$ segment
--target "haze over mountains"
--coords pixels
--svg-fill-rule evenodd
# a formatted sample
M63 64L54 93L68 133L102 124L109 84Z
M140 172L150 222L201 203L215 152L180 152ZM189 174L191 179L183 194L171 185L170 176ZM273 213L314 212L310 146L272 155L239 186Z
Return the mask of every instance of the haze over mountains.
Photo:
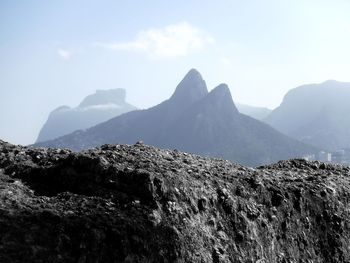
M147 144L163 148L170 148L208 156L219 157L249 165L257 165L283 159L302 156L314 152L315 149L288 137L275 130L268 125L238 112L226 84L221 84L208 93L205 81L197 70L192 68L176 88L171 98L149 109L133 111L114 118L84 131L78 131L57 139L37 144L41 146L64 147L79 150L107 143L121 143L132 144L141 139Z
M74 131L88 128L122 114L136 109L136 107L130 104L125 101L126 95L126 91L123 89L112 89L110 90L97 90L95 93L88 96L75 108L71 108L67 106L62 106L52 111L49 115L48 119L40 131L39 135L36 142L40 142L53 139L70 133Z
M306 143L328 150L335 150L345 148L350 148L350 83L339 82L330 80L319 84L304 85L291 90L286 94L280 106L274 110L265 120L269 124L278 130L288 135Z
M237 108L240 113L244 114L259 120L263 120L273 111L265 107L257 107L244 104L240 103L235 103L235 104Z

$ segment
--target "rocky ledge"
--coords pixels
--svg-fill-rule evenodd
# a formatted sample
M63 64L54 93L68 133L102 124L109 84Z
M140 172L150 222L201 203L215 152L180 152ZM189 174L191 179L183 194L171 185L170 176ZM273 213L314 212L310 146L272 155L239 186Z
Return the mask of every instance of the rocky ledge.
M138 143L132 146L120 145L105 145L99 148L77 153L62 149L36 149L16 146L0 141L0 262L221 262L350 262L350 170L346 167L296 160L283 161L273 165L251 169L222 160L205 158L177 151L162 150Z

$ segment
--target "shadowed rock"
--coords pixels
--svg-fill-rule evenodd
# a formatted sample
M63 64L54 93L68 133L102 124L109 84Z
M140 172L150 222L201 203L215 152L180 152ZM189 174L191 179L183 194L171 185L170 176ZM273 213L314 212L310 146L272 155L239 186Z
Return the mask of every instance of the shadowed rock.
M0 141L0 262L211 262L350 262L350 216L348 206L350 191L350 169L345 167L301 160L282 161L272 165L251 169L222 160L205 158L177 151L162 150L139 143L132 146L118 145L107 145L79 153L61 149L36 149L16 146Z

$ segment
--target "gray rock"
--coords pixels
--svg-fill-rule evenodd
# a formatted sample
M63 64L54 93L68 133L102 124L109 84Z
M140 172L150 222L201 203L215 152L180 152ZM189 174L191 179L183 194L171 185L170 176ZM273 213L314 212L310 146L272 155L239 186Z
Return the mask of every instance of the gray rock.
M346 167L295 159L253 169L249 169L220 159L211 159L176 151L162 150L142 144L130 145L109 145L77 153L59 149L38 149L16 146L0 141L0 262L307 262L350 262L350 216L348 206L350 191L350 169ZM173 156L174 160L169 162L169 156Z

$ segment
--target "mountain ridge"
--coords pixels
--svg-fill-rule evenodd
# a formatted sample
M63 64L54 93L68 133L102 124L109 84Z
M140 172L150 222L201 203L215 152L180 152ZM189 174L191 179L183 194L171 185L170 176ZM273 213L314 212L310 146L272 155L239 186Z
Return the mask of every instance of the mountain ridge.
M83 100L77 107L71 108L67 106L61 106L52 111L49 115L47 120L42 127L37 138L36 143L53 139L54 139L78 130L83 130L108 120L109 119L127 112L138 109L136 107L130 104L125 101L126 95L126 91L123 89L112 89L110 90L98 90L93 94L86 96Z
M140 140L150 145L165 148L174 148L184 151L215 157L219 157L249 165L257 165L272 162L281 159L287 159L293 157L300 157L315 150L314 148L295 141L279 133L267 125L239 113L233 101L230 90L226 84L220 84L208 93L205 82L198 71L192 69L183 79L177 87L173 95L167 100L155 106L145 110L130 112L95 126L87 130L62 137L56 140L38 144L40 146L69 147L76 150L84 149L107 143L121 143L132 144ZM191 96L186 96L186 90ZM184 99L179 103L179 98Z
M273 127L289 136L315 146L329 150L336 150L342 148L346 148L350 146L350 118L347 112L350 112L350 107L348 102L350 99L350 83L329 80L318 84L303 85L291 90L285 95L281 105L271 112L265 121Z

